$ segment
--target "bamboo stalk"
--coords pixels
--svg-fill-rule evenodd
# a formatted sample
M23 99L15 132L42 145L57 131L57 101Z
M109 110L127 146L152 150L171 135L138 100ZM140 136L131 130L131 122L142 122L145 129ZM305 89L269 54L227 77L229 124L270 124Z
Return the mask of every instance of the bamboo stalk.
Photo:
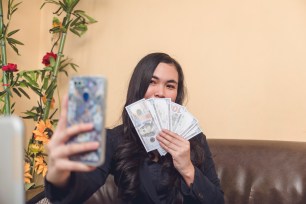
M66 39L68 27L67 27L65 32L63 32L60 40L59 51L58 49L57 57L54 70L52 77L52 80L51 85L53 82L56 86L57 82L57 79L58 71L60 64L62 56L64 56L63 53L63 51ZM47 98L47 100L44 113L43 120L45 121L47 120L49 116L50 108L52 100L54 94L54 90L53 89ZM69 22L70 20L71 14L69 13L67 13L66 17L67 21L65 22Z
M1 38L0 42L2 59L2 66L7 65L6 45L5 41L4 28L3 15L3 11L2 0L0 0L0 26ZM5 104L4 113L5 115L9 115L11 114L10 103L10 95L7 93L6 92L5 99ZM8 78L7 80L8 74L6 71L3 71L3 84L4 90L5 90L9 89Z

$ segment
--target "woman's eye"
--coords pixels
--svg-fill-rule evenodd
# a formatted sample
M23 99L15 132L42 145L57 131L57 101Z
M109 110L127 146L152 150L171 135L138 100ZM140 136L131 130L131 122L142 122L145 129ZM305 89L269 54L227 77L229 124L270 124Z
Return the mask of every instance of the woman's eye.
M177 88L173 85L170 85L170 84L166 86L170 89L174 89Z
M156 84L156 83L153 79L152 81L151 79L150 84Z

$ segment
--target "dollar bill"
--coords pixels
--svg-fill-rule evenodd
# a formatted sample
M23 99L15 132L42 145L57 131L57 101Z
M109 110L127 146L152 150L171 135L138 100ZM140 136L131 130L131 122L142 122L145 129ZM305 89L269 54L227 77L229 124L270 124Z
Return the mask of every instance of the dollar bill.
M202 131L198 123L197 124L193 126L190 130L182 135L185 139L189 140L193 137L197 135L202 132Z
M179 104L172 102L170 98L152 98L148 99L142 99L126 107L126 109L139 136L147 152L151 151L156 149L162 157L168 153L160 146L160 145L156 138L156 137L162 129L167 129L171 131L176 133L182 137L188 140L202 132L201 128L199 126L198 122L191 113L187 111L185 107Z
M174 128L177 127L177 124L180 119L180 118L182 115L186 110L187 109L183 106L173 102L171 102L170 105L170 120L169 127L170 125L169 130L173 132L174 132Z
M146 100L146 104L150 111L154 120L155 121L157 126L158 126L159 131L163 130L162 129L162 127L161 127L159 122L158 122L159 120L157 116L156 108L154 106L154 102L155 98L151 98ZM161 146L157 148L157 150L161 156L167 155L165 154L167 153Z
M153 106L155 110L157 116L158 122L161 128L164 129L168 129L169 131L170 124L169 126L170 120L170 107L171 99L169 98L152 98L153 104Z
M162 127L161 128L159 121L158 123L157 112L155 111L154 104L154 98L150 98L150 99L145 100L147 106L150 112L151 113L154 120L159 130L161 131Z
M187 111L185 111L181 116L179 120L174 128L174 132L177 133L177 134L182 136L183 133L187 131L186 130L190 129L196 122L197 124L197 120L193 117L193 115Z
M163 156L167 154L167 151L165 150L161 147L160 147L158 148L157 149L157 150L161 156Z
M156 124L153 117L148 108L144 99L143 99L129 105L125 107L134 126L145 148L147 152L151 151L160 147L160 143L155 139L159 132L159 129Z

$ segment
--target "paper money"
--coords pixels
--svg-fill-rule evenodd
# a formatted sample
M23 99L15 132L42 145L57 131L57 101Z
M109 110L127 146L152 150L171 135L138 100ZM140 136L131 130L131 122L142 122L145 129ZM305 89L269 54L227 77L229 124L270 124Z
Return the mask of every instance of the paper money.
M162 128L159 122L158 123L157 112L155 111L154 104L154 98L150 98L150 99L145 100L147 106L157 126L160 132L162 129Z
M153 101L153 106L156 113L159 124L162 129L168 129L169 131L170 124L169 126L170 120L170 107L171 99L169 98L155 98L151 101Z
M182 115L186 110L187 109L183 106L173 102L171 102L170 105L170 124L169 122L170 127L169 129L170 131L174 131L174 127L176 127L179 120Z
M154 150L157 150L162 157L168 153L161 147L159 143L156 139L156 137L162 129L167 129L175 133L188 140L202 132L197 120L195 118L191 113L189 113L185 107L179 104L172 102L170 98L152 98L148 99L142 99L125 107L133 124L147 152Z
M143 99L127 106L126 105L126 109L138 134L147 152L151 151L160 147L159 143L156 139L157 134L158 136L159 130L155 122L153 117L148 108L144 99Z
M185 139L189 140L193 137L197 135L202 132L201 128L199 127L198 123L194 125L189 131L182 135Z
M173 128L173 132L178 133L176 134L182 135L187 129L192 128L192 127L197 121L193 116L192 114L187 111L183 112L185 113L182 113L180 118L176 125Z
M159 122L158 123L159 119L157 117L157 112L154 110L156 110L154 106L154 98L152 98L145 100L146 102L146 104L149 110L152 115L153 118L156 123L157 126L160 132L162 129L162 128ZM157 148L158 151L160 155L164 156L167 153L161 146Z

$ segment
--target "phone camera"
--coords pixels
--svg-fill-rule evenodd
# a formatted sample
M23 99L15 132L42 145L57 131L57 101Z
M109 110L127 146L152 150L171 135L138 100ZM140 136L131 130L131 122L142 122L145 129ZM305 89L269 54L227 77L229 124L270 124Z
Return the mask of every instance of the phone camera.
M89 99L89 93L85 92L83 94L83 99L86 103Z
M82 83L81 81L75 81L74 83L76 87L81 88L83 84Z

